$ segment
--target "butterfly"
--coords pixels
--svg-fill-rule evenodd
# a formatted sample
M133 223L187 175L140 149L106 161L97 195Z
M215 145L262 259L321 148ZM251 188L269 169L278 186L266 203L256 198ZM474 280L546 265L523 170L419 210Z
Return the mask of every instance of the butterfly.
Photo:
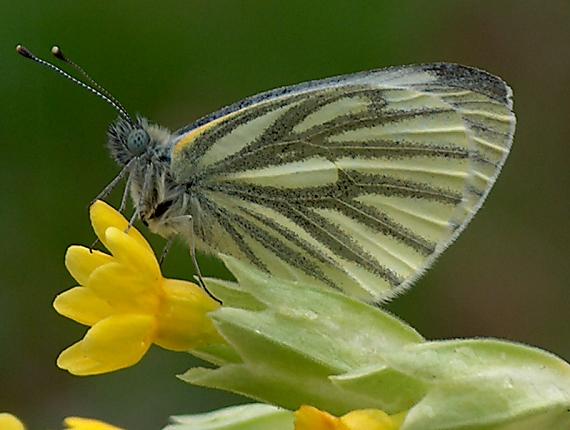
M142 118L133 119L116 99L90 79L86 73L56 50L55 55L82 71L92 85L78 82L114 105L120 116L108 129L108 148L123 170L107 189L126 176L136 215L154 232L166 237L181 236L194 248L204 253L231 255L264 271L286 279L333 289L367 302L383 302L410 286L458 236L484 202L510 151L515 127L511 89L499 78L479 69L456 64L438 63L392 67L308 82L264 92L230 105L173 133Z

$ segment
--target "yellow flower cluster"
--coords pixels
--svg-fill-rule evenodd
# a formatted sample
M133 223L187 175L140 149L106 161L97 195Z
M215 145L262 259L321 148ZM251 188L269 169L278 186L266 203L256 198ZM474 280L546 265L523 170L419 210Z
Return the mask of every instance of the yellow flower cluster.
M69 417L64 420L65 430L124 430L124 429L108 424L98 420L75 417ZM5 413L0 413L0 430L25 430L25 426L18 418L11 414Z
M64 420L65 427L66 426L64 430L125 430L98 420L76 417L69 417Z
M224 342L207 316L220 305L195 284L185 281L163 278L156 258L150 245L135 228L128 228L128 222L121 214L102 201L97 201L90 208L91 221L97 236L112 255L80 246L69 246L65 260L66 266L71 274L80 285L62 293L54 300L54 306L58 313L90 327L83 339L61 352L57 362L58 366L76 375L94 375L113 371L134 365L141 359L153 343L169 350L184 351L216 342Z
M69 246L65 260L68 270L80 285L62 293L54 300L54 307L61 314L90 327L83 339L62 352L58 359L57 365L75 375L90 375L109 372L134 365L141 359L153 343L170 350L183 351L217 342L223 342L207 314L219 308L219 304L195 284L185 281L163 278L159 265L150 245L135 228L129 228L127 220L118 212L102 201L97 201L90 208L91 222L98 238L110 251L110 255L81 246ZM370 409L353 411L339 418L311 406L303 406L295 412L295 430L399 430L406 413L391 416L380 410ZM117 427L96 420L73 417L64 420L67 430L122 430ZM24 425L15 417L9 414L0 414L0 430L25 430Z
M295 430L399 430L405 417L405 413L392 416L388 415L382 411L374 409L360 410L353 411L339 418L311 406L303 406L295 412ZM125 430L98 420L75 417L69 417L64 420L65 430ZM4 413L0 413L0 430L25 430L23 423L16 417L10 414Z
M403 413L391 416L380 410L372 409L355 410L339 418L311 406L301 406L295 413L295 430L399 430L405 418L405 413Z
M0 413L0 429L5 430L25 430L25 426L23 424L18 418L11 414L5 413Z

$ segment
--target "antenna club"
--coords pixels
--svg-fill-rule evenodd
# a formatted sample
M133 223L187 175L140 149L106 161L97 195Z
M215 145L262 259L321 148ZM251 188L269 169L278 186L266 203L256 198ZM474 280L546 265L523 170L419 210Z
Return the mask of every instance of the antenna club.
M55 45L51 48L51 53L57 58L64 61L68 61L67 60L59 46Z
M118 111L119 115L129 123L134 126L134 122L128 113L120 103L115 98L96 82L79 66L66 58L61 50L58 46L54 46L51 51L54 56L59 59L70 65L84 76L91 85L76 78L57 66L32 54L28 49L21 45L17 45L16 49L17 53L57 73L94 94L110 104L114 109Z
M26 48L23 46L19 44L16 47L16 49L17 53L23 56L23 57L32 59L34 57L32 53Z

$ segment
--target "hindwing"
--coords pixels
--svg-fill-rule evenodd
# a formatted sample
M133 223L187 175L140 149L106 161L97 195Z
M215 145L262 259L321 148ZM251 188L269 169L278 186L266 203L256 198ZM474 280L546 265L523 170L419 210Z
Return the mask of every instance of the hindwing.
M510 89L502 80L485 72L460 65L432 64L391 68L316 81L263 93L223 109L178 132L172 154L171 169L176 181L187 186L198 248L206 252L231 254L276 275L300 281L307 280L337 289L365 301L381 301L409 286L455 238L479 208L493 184L509 152L515 125Z

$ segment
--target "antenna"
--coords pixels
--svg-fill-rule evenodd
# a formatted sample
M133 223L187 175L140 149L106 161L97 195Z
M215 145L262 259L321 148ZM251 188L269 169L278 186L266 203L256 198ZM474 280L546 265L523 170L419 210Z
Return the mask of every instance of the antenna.
M106 90L98 84L84 72L82 68L67 59L59 48L55 46L52 49L53 55L72 66L85 76L92 85L87 84L72 76L71 75L55 65L36 56L30 51L22 45L17 45L16 49L17 53L59 74L94 94L105 101L113 107L119 114L123 118L134 127L135 123L124 107Z
M96 89L100 92L105 95L110 99L125 112L127 111L122 104L107 90L98 83L80 66L76 63L69 59L63 52L59 46L52 46L51 52L56 58L64 62L72 67L85 77L90 84Z

